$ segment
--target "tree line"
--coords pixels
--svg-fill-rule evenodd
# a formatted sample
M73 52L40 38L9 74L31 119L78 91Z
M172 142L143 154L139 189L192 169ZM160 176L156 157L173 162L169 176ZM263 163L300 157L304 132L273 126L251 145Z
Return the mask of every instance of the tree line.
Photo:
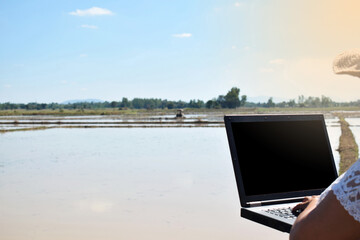
M63 104L59 103L39 103L33 102L25 104L21 103L21 104L7 102L5 103L0 103L0 110L14 110L18 109L35 110L39 110L50 109L54 110L59 109L100 109L107 108L130 109L168 109L191 108L234 108L244 106L246 101L246 97L245 95L239 98L240 90L239 88L234 87L225 95L221 95L213 99L206 102L198 99L194 99L187 102L181 100L177 101L172 101L164 99L154 98L135 98L130 100L124 96L121 101L87 102L79 102Z
M316 108L356 106L360 106L360 100L353 102L339 103L335 102L330 98L325 96L317 97L305 97L302 95L298 97L297 101L294 99L277 103L274 102L272 97L269 98L267 102L260 102L256 103L247 101L247 96L245 95L240 96L240 89L236 87L232 87L225 95L221 95L205 102L198 99L194 99L187 102L179 100L180 101L172 101L164 99L154 98L135 98L130 100L124 96L121 101L87 102L80 102L64 104L58 103L39 103L33 102L25 104L23 103L9 103L11 102L0 103L0 110L14 110L18 109L35 110L39 110L50 109L54 110L59 109L100 109L107 108L130 109L168 109L191 108L201 108L216 109L227 108L248 107L252 108L257 107L272 108L276 107L281 108L292 108L296 107L305 108Z
M246 106L249 107L263 107L268 108L272 107L285 108L291 108L295 107L304 108L325 108L329 107L350 106L360 106L360 100L356 102L342 103L338 103L334 101L330 98L325 96L318 97L314 97L310 96L306 98L306 97L302 95L298 97L297 102L294 98L288 101L284 101L277 103L274 102L272 97L269 98L267 102L260 103L247 103Z

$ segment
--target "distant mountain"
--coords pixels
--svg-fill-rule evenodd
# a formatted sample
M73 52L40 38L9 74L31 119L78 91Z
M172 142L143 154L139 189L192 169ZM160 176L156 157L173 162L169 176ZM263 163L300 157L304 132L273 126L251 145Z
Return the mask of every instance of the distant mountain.
M90 102L97 103L104 102L104 101L97 99L79 99L77 100L68 100L61 103L62 104L71 104L76 103L85 102L92 103Z

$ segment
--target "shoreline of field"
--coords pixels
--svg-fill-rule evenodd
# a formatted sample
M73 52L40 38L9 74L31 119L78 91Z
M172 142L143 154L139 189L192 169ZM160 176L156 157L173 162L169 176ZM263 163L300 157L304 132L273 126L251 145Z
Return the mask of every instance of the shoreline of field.
M26 110L22 109L10 110L0 110L0 116L107 116L112 115L119 116L156 115L176 115L177 109L128 109L106 108L104 109L56 109L52 110L48 109L44 110ZM285 114L316 113L331 114L340 112L346 115L349 114L356 114L360 117L360 107L342 107L320 108L303 108L299 107L293 108L251 108L239 107L241 108L232 109L224 108L218 109L196 108L187 108L183 109L185 116L188 114L214 114L218 115L233 114Z
M224 127L223 119L224 115L241 115L264 114L324 114L325 118L334 118L340 115L346 117L360 117L360 108L349 107L345 108L341 108L247 108L225 109L183 109L184 118L176 118L177 109L155 109L151 110L139 109L100 109L92 110L88 109L80 110L65 110L61 109L57 110L4 110L0 111L0 133L14 132L19 131L42 130L57 128L159 128L182 127Z

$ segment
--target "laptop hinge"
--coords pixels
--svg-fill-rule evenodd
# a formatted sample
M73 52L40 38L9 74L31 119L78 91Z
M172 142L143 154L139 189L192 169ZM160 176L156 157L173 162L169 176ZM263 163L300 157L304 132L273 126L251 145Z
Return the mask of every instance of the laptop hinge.
M249 205L251 207L257 207L262 205L262 202L258 201L256 202L250 202Z
M248 206L250 207L254 207L270 205L277 204L288 203L297 202L301 201L304 197L296 197L296 198L278 199L277 200L259 201L248 202Z

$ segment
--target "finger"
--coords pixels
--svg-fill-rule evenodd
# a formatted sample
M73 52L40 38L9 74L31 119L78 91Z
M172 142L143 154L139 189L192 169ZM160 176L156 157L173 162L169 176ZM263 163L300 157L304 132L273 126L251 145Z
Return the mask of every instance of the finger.
M297 205L292 209L292 213L296 216L297 216L308 206L309 202L305 202L307 203L301 203Z
M293 211L295 211L299 209L303 209L306 208L307 204L308 205L307 201L306 203L302 203L298 204L297 205L293 207Z

